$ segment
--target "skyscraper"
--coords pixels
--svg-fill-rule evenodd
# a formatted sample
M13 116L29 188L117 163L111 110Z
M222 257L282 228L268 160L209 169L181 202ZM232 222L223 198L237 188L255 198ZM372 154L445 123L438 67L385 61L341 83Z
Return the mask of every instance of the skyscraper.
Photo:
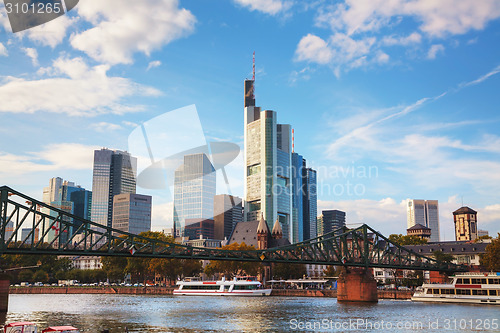
M244 221L258 220L262 212L268 224L268 229L272 228L274 222L278 218L282 228L284 238L290 239L292 215L292 195L290 186L291 168L291 125L277 124L277 115L275 111L265 110L255 106L255 99L253 93L254 79L244 81L244 121L245 125L244 136L244 154L245 168Z
M408 200L407 213L407 230L417 224L420 224L427 227L431 229L431 234L430 241L434 242L438 242L440 239L439 214L438 200L415 200L411 199L413 200Z
M309 230L309 234L304 234L304 239L311 239L317 237L317 176L317 172L310 168L306 168L306 193L305 197L307 201L307 214L305 218L308 223ZM305 231L307 231L307 225L304 226Z
M306 167L306 160L299 154L292 152L291 156L292 160L291 185L292 191L292 234L290 240L293 243L313 238L317 236L317 188L316 171Z
M151 230L151 219L152 197L147 195L126 193L115 195L113 201L113 210L112 227L115 229L134 234L138 234L142 232L146 232Z
M92 192L85 189L73 182L67 181L59 177L50 178L49 185L43 189L43 202L51 206L85 219L90 219L91 201ZM69 235L76 232L81 224L79 221L65 216L66 221L74 223L74 227L62 231ZM59 232L59 225L57 224L45 235L45 241L50 242ZM49 215L57 216L57 213L46 208L42 208L42 212Z
M186 225L186 219L213 219L214 213L214 198L216 191L216 175L214 167L206 154L200 153L184 156L184 163L175 171L174 184L174 202L173 217L175 233L180 236L184 236L184 229Z
M342 211L338 210L323 210L321 218L322 218L322 233L325 234L333 231L340 228L345 227L346 223L346 213Z
M224 194L214 196L214 239L223 240L226 238L228 239L237 223L243 220L242 198Z
M118 194L127 193L136 193L136 185L135 172L137 164L137 159L126 152L117 150L111 150L104 148L103 149L94 151L93 183L92 192L92 209L91 213L92 221L108 227L112 227L113 197Z

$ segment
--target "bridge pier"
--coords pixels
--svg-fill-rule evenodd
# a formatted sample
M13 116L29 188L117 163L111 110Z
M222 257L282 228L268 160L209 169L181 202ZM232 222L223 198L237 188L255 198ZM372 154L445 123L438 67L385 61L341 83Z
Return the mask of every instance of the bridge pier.
M0 316L1 318L2 314L6 314L8 310L9 290L10 283L9 278L7 275L3 274L0 273Z
M378 302L377 285L376 281L371 270L366 268L350 267L342 267L341 272L337 281L337 302Z

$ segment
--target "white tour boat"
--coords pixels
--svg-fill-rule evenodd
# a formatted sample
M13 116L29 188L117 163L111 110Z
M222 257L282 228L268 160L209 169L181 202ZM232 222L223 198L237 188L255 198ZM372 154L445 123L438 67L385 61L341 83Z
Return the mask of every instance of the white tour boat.
M271 293L271 289L263 289L261 284L255 277L245 276L239 276L231 280L227 280L223 277L221 281L201 281L197 278L188 278L177 282L178 288L173 291L173 295L184 295L205 296L209 295L228 296L269 296Z
M423 284L421 291L415 292L411 299L413 301L438 302L463 303L489 304L496 305L500 305L500 273L476 273L470 272L455 275L451 277L451 283L445 284Z

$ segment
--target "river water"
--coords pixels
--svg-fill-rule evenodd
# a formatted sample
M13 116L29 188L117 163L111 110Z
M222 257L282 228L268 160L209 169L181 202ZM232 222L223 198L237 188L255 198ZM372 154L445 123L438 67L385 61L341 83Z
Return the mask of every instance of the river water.
M15 295L10 295L7 322L20 321L31 321L38 324L39 329L57 325L71 325L80 328L81 332L100 332L108 328L110 333L137 332L291 332L319 331L326 332L500 332L500 306L414 303L410 301L396 300L380 300L378 304L351 304L337 303L336 298L268 297L219 297L104 295Z

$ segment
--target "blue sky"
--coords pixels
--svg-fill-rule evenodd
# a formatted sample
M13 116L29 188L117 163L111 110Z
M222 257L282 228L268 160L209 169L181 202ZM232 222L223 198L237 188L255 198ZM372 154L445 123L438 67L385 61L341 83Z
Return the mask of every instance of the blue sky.
M40 199L49 178L59 176L91 189L93 149L101 147L128 149L128 137L136 125L172 110L195 104L207 141L231 141L241 145L243 140L243 79L251 77L252 51L256 52L256 105L277 111L279 122L292 124L295 131L295 148L319 173L319 209L341 209L347 212L348 223L366 223L386 233L404 233L406 228L405 199L439 199L442 239L453 239L452 211L464 204L478 211L479 227L493 234L500 231L500 2L493 0L332 1L242 0L198 1L167 1L83 0L68 14L44 25L14 35L11 31L4 7L0 5L0 151L0 182ZM171 205L168 191L137 190L154 195L153 226L158 230L171 224ZM242 154L226 168L229 176L232 194L243 195Z

